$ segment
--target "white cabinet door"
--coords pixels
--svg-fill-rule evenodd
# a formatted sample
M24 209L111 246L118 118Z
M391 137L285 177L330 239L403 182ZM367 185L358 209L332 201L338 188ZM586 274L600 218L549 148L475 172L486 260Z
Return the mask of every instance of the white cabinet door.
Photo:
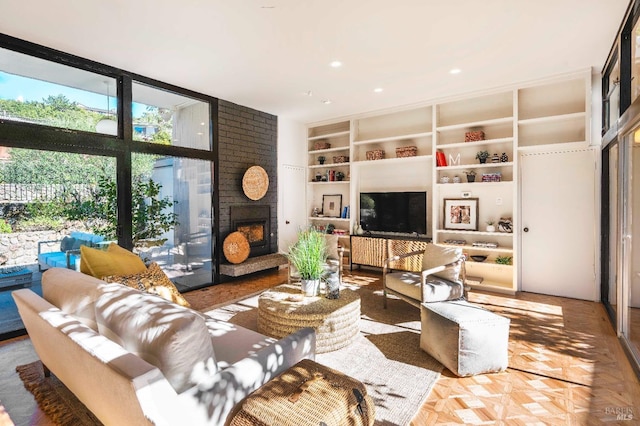
M298 230L304 228L307 220L307 209L305 201L306 173L304 167L291 165L282 165L280 171L279 178L279 187L282 209L282 217L284 220L279 220L279 252L288 252L289 247L296 243Z
M520 159L521 177L521 220L520 224L521 240L521 290L531 292L589 300L598 300L596 281L596 233L598 228L596 220L596 154L594 150L585 149L560 152L522 154Z

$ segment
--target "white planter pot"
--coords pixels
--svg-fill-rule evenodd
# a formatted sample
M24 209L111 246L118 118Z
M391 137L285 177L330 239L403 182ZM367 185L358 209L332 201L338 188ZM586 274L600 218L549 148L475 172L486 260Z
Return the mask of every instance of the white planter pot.
M304 296L310 297L317 296L319 293L320 283L320 279L313 280L309 280L301 279L301 286Z
M493 225L489 225L486 227L486 231L489 232L495 232L496 230L495 226Z

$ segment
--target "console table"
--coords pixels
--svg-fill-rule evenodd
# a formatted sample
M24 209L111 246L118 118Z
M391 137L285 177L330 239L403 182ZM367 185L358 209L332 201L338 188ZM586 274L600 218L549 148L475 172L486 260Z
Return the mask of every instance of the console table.
M412 237L364 236L357 236L351 235L351 270L354 265L374 266L382 268L386 259L393 256L419 250L424 250L426 246L431 240L430 238ZM412 259L403 259L395 263L392 268L396 269L413 270L413 264L409 266L408 262L418 263L421 264L422 260L421 256L417 256Z

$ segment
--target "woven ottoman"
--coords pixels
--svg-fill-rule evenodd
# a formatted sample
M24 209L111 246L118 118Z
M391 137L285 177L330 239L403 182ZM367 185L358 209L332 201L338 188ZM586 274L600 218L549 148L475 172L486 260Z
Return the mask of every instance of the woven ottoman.
M364 385L359 381L306 358L287 370L251 394L238 405L231 417L230 426L280 426L291 425L302 426L373 425L375 416L375 406Z
M487 310L464 301L450 301L448 302L425 303L421 304L421 329L420 348L435 358L457 376L469 376L479 374L504 371L508 364L508 344L510 320Z

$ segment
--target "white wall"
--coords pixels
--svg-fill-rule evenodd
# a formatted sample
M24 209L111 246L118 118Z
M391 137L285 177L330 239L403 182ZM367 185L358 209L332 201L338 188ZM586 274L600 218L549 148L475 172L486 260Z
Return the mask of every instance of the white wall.
M284 177L290 175L283 170L285 166L301 167L306 170L307 158L307 136L306 125L286 118L278 117L278 133L277 137L278 169L278 247L280 252L284 251L295 242L296 237L293 233L299 225L303 225L306 215L306 196L304 188L306 188L306 180L304 185L291 185ZM299 200L301 211L299 219L286 217L283 207L285 199L292 201ZM285 220L303 220L301 224L285 224Z

